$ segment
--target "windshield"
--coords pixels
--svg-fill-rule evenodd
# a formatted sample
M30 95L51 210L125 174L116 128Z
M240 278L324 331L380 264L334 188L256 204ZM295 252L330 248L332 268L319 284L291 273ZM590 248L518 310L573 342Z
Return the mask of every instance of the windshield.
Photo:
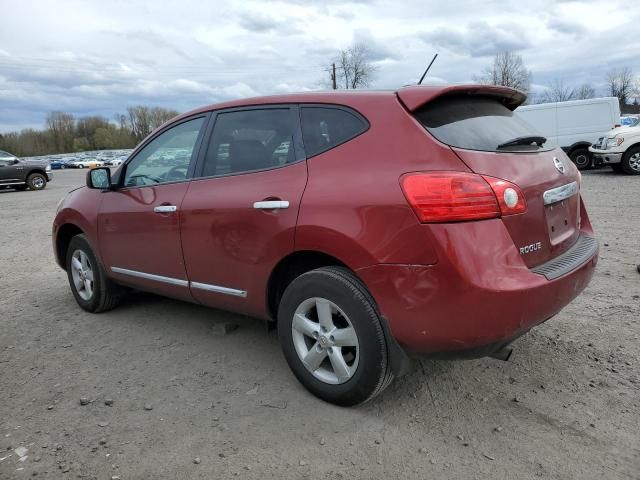
M553 146L531 126L494 98L482 97L459 96L453 97L449 96L441 98L429 103L422 109L416 113L416 117L429 132L440 141L448 145L465 149L485 151L523 151L527 152L551 149ZM545 141L521 141L524 139L542 139Z

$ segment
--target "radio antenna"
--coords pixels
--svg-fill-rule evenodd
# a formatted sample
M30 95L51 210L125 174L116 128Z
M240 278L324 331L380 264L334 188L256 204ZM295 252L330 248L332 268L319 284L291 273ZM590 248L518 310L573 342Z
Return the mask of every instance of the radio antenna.
M418 83L418 85L421 85L425 77L436 59L438 55L438 53L436 53L431 61L420 79Z

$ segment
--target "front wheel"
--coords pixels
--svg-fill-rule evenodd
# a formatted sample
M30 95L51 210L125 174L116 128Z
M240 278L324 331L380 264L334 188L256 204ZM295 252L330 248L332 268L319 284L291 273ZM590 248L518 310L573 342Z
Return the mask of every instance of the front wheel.
M640 147L635 147L629 149L624 155L621 163L623 172L630 175L640 175Z
M97 313L112 309L119 303L122 290L109 279L97 259L84 235L77 235L70 240L66 258L66 267L69 283L73 294L80 307L89 312Z
M580 148L573 151L570 156L571 161L574 163L579 170L585 170L591 167L591 156L589 150L582 148Z
M27 184L30 190L41 190L45 188L47 181L46 177L40 173L34 173L29 175L27 179Z
M285 357L295 376L311 393L328 402L343 406L352 406L366 401L378 395L394 379L388 357L385 335L373 299L358 278L347 269L339 267L326 267L310 271L296 278L285 290L278 310L278 333Z

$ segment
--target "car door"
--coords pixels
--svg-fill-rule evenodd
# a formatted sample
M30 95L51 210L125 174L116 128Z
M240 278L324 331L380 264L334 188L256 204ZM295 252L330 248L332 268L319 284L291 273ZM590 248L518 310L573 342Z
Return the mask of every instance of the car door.
M98 217L100 253L108 273L119 282L157 293L191 301L182 254L179 228L182 202L188 187L188 182L192 174L208 115L201 115L170 126L157 134L135 153L120 171L117 181L118 188L104 193Z
M238 109L220 112L212 119L206 149L204 147L197 169L196 178L191 183L182 205L181 228L185 263L193 297L201 303L259 317L267 317L266 290L268 278L278 261L293 251L295 229L299 205L307 180L307 171L302 145L297 106L284 105Z
M7 152L0 151L0 184L9 184L19 182L21 182L19 173L16 169L16 165L15 162L16 158L6 153Z

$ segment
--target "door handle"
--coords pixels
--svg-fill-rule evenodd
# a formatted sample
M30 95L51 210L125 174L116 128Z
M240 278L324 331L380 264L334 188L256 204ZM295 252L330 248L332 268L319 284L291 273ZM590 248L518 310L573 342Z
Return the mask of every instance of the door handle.
M173 205L162 205L154 207L154 212L157 213L173 213L177 211L177 207Z
M289 208L289 202L281 200L274 200L272 201L262 201L254 202L253 206L255 210L256 209L268 210L285 209Z

